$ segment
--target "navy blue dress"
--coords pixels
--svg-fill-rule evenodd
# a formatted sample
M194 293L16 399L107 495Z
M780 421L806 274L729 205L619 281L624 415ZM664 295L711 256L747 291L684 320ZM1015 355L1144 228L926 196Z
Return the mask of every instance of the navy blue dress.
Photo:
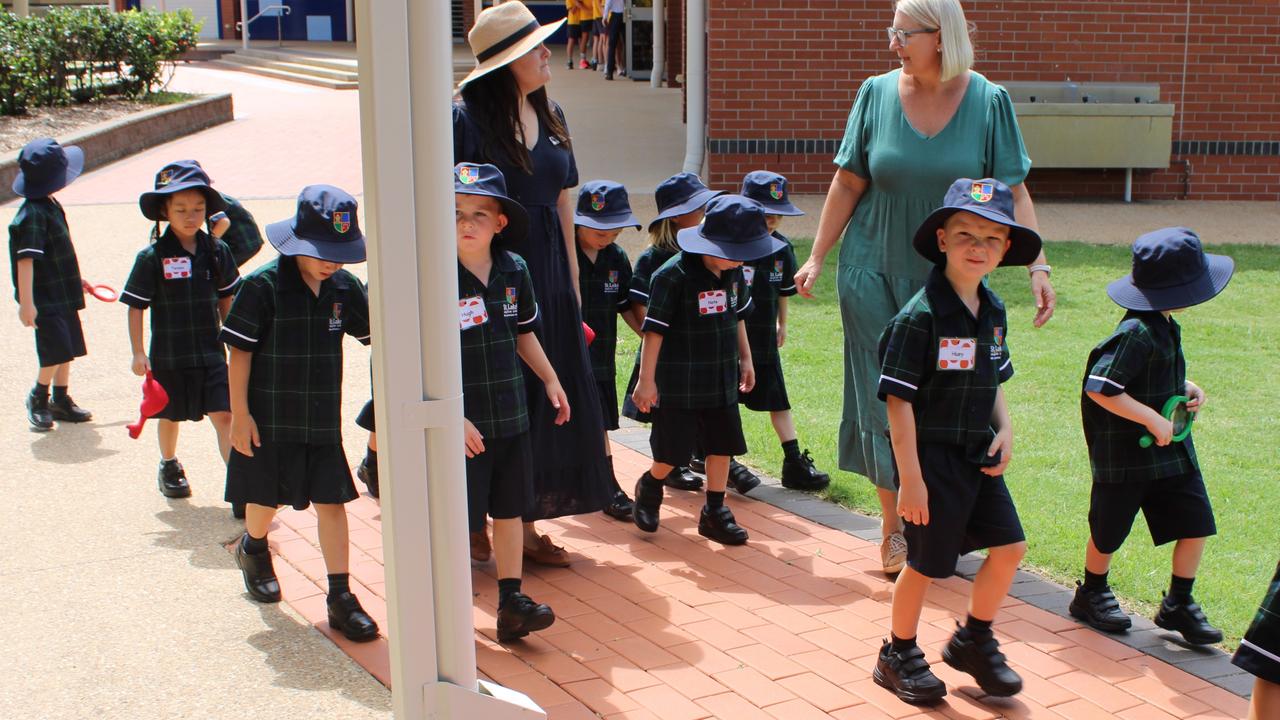
M509 195L528 210L529 230L526 240L504 246L525 259L531 274L542 321L536 333L568 397L572 420L558 427L554 423L556 412L547 399L542 382L525 366L525 380L528 389L531 443L534 450L534 494L524 520L529 521L600 511L612 498L612 475L604 444L603 421L568 260L557 204L562 189L575 187L579 182L574 153L540 127L538 142L530 153L533 170L531 175L501 154L494 144L484 142L481 131L461 103L453 108L454 162L491 162L504 173ZM561 108L552 106L563 123Z

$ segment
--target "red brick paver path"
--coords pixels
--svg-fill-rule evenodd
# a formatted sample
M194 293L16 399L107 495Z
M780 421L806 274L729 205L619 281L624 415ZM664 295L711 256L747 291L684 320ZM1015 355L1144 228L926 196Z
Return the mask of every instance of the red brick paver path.
M728 498L740 523L752 533L749 545L729 549L707 541L695 533L701 494L668 491L661 530L651 536L597 513L538 524L576 556L569 569L526 568L525 591L556 609L557 621L550 629L504 648L495 642L496 586L492 561L473 570L477 663L484 676L529 695L555 720L596 717L677 720L708 718L803 720L810 717L873 720L879 718L1121 718L1125 720L1245 717L1248 705L1242 698L1072 622L1015 599L1007 600L996 627L1004 650L1025 681L1025 691L1013 699L986 698L970 679L937 660L933 669L953 689L945 703L927 710L907 705L873 683L869 675L882 638L886 636L892 585L882 576L877 546L763 503L732 496ZM386 639L358 646L329 630L324 609L324 573L311 512L284 511L270 536L285 600L384 684L390 683ZM379 509L364 496L351 504L352 586L370 613L386 628ZM955 576L932 587L918 637L933 660L965 609L970 583ZM637 477L649 464L646 457L614 443L618 477Z

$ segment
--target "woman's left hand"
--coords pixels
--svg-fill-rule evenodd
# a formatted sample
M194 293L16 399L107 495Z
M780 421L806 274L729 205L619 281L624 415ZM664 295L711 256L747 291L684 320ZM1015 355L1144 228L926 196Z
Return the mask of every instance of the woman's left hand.
M1037 311L1033 323L1034 327L1039 328L1046 324L1053 315L1056 307L1056 294L1050 281L1049 274L1043 271L1031 272L1030 284Z

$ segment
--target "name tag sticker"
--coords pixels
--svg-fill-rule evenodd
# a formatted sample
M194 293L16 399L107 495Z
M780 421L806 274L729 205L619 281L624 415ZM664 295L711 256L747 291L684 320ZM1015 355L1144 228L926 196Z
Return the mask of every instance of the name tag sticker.
M698 296L699 304L699 313L702 315L723 313L727 310L728 298L725 290L701 291Z
M745 282L748 287L752 287L753 280L755 273L755 267L748 265L742 265L742 271Z
M966 371L974 369L977 343L975 338L942 338L939 343L937 369L947 371Z
M460 330L463 331L487 323L489 319L484 299L478 295L459 299L459 318Z
M180 279L187 279L191 277L192 265L190 257L168 257L162 259L163 271L163 275L165 280Z

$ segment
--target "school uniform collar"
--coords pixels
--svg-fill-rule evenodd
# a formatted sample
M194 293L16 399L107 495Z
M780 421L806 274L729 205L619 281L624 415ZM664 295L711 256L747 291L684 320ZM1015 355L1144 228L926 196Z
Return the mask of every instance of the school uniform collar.
M488 285L493 285L499 274L515 272L519 270L518 266L510 253L491 244L491 257L492 265ZM460 275L472 278L479 284L484 285L459 259L457 264Z
M302 278L295 257L282 255L277 257L279 286L282 291L290 293L304 293L311 297L311 290ZM332 276L322 281L315 297L318 300L334 290L343 290L347 289L347 283L341 272L335 272Z
M925 288L930 307L938 317L957 315L972 317L968 308L959 297L954 288L946 277L942 266L935 266L926 281ZM978 318L989 309L1000 305L984 283L979 283L977 295L979 299Z
M723 270L718 278L704 263L701 255L682 251L680 261L686 275L710 283L716 287L727 286L736 270Z
M197 230L195 241L195 252L189 254L173 232L171 227L167 227L156 241L156 248L162 255L171 257L182 254L197 256L211 244L206 241L207 235L204 230Z

